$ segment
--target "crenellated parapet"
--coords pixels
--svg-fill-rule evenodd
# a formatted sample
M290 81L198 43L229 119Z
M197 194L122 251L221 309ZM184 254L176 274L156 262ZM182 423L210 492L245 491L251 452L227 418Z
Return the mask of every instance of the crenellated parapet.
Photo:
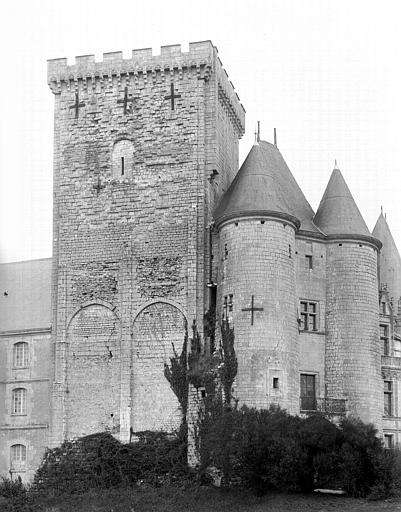
M227 73L223 67L221 61L217 56L217 61L215 67L217 76L218 88L218 100L224 110L226 110L227 114L236 128L241 137L245 131L245 110L241 103L238 95L235 90L233 85L229 78Z
M48 60L48 84L54 94L60 94L63 88L69 91L87 90L99 86L103 89L111 88L117 83L118 87L123 88L131 82L155 83L162 81L180 80L186 75L208 82L214 75L218 84L218 97L240 135L243 135L245 127L245 111L231 82L218 57L218 51L211 41L189 42L189 52L182 52L180 44L174 45L162 46L159 55L154 55L151 48L134 49L130 59L124 59L122 51L104 53L102 61L96 63L94 55L76 56L74 64L68 64L67 58L52 59Z

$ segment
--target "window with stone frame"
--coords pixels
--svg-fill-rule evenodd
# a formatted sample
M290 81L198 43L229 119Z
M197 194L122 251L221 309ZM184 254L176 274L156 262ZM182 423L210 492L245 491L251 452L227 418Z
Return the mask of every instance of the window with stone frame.
M27 450L25 445L21 444L13 444L10 449L10 470L18 472L26 470L27 456Z
M318 330L318 303L315 301L300 300L300 312L299 325L301 331L309 331L313 332Z
M393 434L384 434L384 447L387 449L392 449L394 446L394 438Z
M25 415L27 411L27 400L26 402L27 390L24 388L17 388L12 391L12 415Z
M16 368L25 368L29 366L29 346L27 342L16 342L13 347L13 366Z
M389 336L389 326L384 324L380 324L380 337L382 349L382 354L386 356L390 355Z
M384 416L393 416L393 390L392 381L388 380L384 380Z

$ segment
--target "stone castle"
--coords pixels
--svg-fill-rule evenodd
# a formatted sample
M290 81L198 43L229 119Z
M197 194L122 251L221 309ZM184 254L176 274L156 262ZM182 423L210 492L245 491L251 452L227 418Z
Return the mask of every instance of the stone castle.
M72 66L63 58L48 62L48 82L55 99L53 259L0 264L0 474L18 474L25 480L30 480L47 446L56 446L66 439L106 430L125 442L133 431L177 428L181 418L179 404L163 374L164 364L183 343L186 322L202 326L206 311L215 311L220 322L224 317L233 325L239 368L233 391L239 402L262 408L277 403L296 415L320 411L334 418L348 413L375 424L388 448L401 441L401 415L398 383L401 379L401 308L396 306L401 295L401 260L383 213L370 234L339 169L335 167L316 214L312 210L275 144L257 139L238 172L238 142L244 132L244 110L211 41L192 43L185 54L178 45L162 47L160 55L153 55L151 49L134 50L130 59L123 59L121 52L105 54L101 63L91 55L78 57ZM204 337L205 350L209 350L210 340Z

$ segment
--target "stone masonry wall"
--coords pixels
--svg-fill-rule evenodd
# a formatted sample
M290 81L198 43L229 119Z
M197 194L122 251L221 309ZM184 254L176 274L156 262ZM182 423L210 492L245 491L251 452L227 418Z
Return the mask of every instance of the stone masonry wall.
M312 374L316 376L316 397L325 397L326 393L325 386L325 348L326 314L326 245L321 241L303 238L297 238L296 243L296 280L298 305L298 315L300 315L300 301L304 300L316 302L318 311L317 320L317 331L300 331L299 336L300 364L299 373ZM312 256L312 268L310 268L309 258L306 256Z
M379 326L377 268L377 251L372 246L363 243L342 241L334 242L327 245L327 283L326 326L327 330L326 345L326 377L329 396L342 397L347 399L349 412L358 416L365 422L372 422L381 430L383 404L383 386L380 369L380 350L378 330Z
M120 407L120 366L121 362L120 343L120 322L114 313L102 305L93 305L81 309L74 317L69 325L67 337L68 345L68 351L66 355L67 370L67 398L66 402L67 430L67 438L75 438L95 432L108 430L114 433L119 432Z
M244 113L211 42L190 43L189 53L182 53L179 46L162 47L160 56L153 55L150 49L134 50L131 59L123 59L121 53L105 54L102 62L96 63L93 56L77 57L75 65L67 66L66 58L49 61L49 84L55 96L54 260L53 281L54 338L56 342L52 407L52 444L58 444L64 437L100 428L101 416L94 416L85 423L83 409L95 410L107 386L98 382L95 370L109 371L113 384L113 402L104 407L104 415L117 414L120 439L128 439L132 421L144 426L132 412L134 408L145 411L149 409L149 394L143 393L140 386L132 385L157 367L160 375L153 382L161 382L163 365L171 355L171 341L184 336L170 308L186 312L187 317L201 325L205 306L205 267L208 263L206 228L210 207L207 192L209 171L216 167L223 147L215 143L215 134L221 131L216 111L219 91L223 90L232 126L231 139L224 144L225 160L235 163L238 157L238 137L242 135ZM110 311L118 311L119 335L113 337L115 356L110 364L100 333L88 334L80 320L82 308L88 308L95 304L98 325L110 322ZM164 343L156 343L152 330L146 329L137 336L143 316L152 303L158 303L158 310L165 321ZM164 387L160 395L170 404L152 424L164 424L166 417L174 416L177 405ZM133 368L132 363L138 340L149 350L142 353L143 366ZM83 384L83 368L86 358L91 367L86 388ZM72 353L80 353L80 364L73 362ZM119 387L116 381L118 370L120 377ZM159 363L152 368L154 357ZM231 167L221 173L235 171Z
M299 358L295 278L295 227L286 222L275 219L257 219L240 219L222 226L220 234L220 252L219 257L221 268L219 283L221 291L218 297L219 312L221 316L225 296L232 294L233 306L232 317L235 333L235 348L238 359L238 373L235 384L235 394L241 402L250 406L266 407L271 403L276 403L294 413L299 412ZM251 312L242 310L250 307L252 294L254 298L254 306L264 310L255 312L253 326L251 322ZM273 378L279 379L277 388L273 388Z

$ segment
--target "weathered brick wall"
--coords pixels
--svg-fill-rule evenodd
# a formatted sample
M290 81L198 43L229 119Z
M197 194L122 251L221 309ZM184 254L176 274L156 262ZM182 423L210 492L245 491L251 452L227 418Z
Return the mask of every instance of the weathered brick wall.
M381 429L383 405L383 385L380 370L379 319L378 310L377 250L365 243L343 241L334 241L327 245L327 281L326 326L327 330L326 345L326 377L329 396L342 397L347 399L349 412L358 416L364 421L371 422Z
M54 337L56 342L52 410L52 444L59 444L66 434L98 428L100 416L84 422L80 418L85 402L89 410L96 410L101 393L93 394L82 387L82 373L86 340L78 314L76 322L67 329L71 316L91 302L104 304L103 317L99 308L99 324L109 321L106 311L117 307L120 321L120 345L114 340L121 355L120 369L119 408L120 439L128 439L133 405L142 412L149 409L149 392L154 400L153 390L144 393L140 385L130 386L142 373L147 387L153 380L156 389L163 381L163 365L170 357L169 342L184 338L170 307L176 308L201 325L205 307L205 290L209 257L205 225L210 217L209 178L211 170L223 165L222 174L235 172L238 159L238 139L243 133L244 113L211 42L190 43L189 53L182 53L179 46L162 47L160 56L153 55L150 49L133 51L132 58L124 60L121 53L104 54L103 62L96 63L93 56L77 57L75 66L67 66L66 58L49 61L49 84L55 96L54 261L53 284ZM165 338L157 343L151 329L142 329L144 313L138 314L149 302L159 300L165 323ZM136 426L166 424L167 419L174 416L177 405L165 383L157 398L165 398L166 409L156 408L152 422L141 422L135 413ZM94 368L104 369L100 346L94 333L89 356L94 358L87 389L100 386ZM226 108L231 114L223 121L217 117L217 103L222 90L225 95ZM142 363L136 374L132 364L138 328ZM82 364L74 366L71 357L72 347L81 354ZM217 140L216 133L227 132L231 122L231 132ZM118 411L117 397L109 408Z
M316 375L316 395L319 397L325 397L325 329L326 299L326 247L324 243L317 240L302 238L297 238L296 243L296 275L297 297L298 301L305 300L317 302L318 307L317 331L300 331L299 336L300 365L299 369L300 373L311 373ZM309 261L305 256L312 256L312 269L309 268ZM297 305L299 315L299 301Z
M235 393L241 402L250 406L265 407L270 403L276 403L296 414L299 410L299 358L295 278L295 230L293 226L284 221L269 219L239 219L238 222L232 222L222 226L220 234L220 248L219 259L221 267L219 282L221 292L218 298L219 309L221 314L223 297L233 293L233 311L232 315L235 334L235 348L238 359L238 373L235 384ZM254 312L254 324L251 326L251 312L241 310L250 306L254 294L254 305L264 310ZM273 389L273 377L279 378L279 389Z

